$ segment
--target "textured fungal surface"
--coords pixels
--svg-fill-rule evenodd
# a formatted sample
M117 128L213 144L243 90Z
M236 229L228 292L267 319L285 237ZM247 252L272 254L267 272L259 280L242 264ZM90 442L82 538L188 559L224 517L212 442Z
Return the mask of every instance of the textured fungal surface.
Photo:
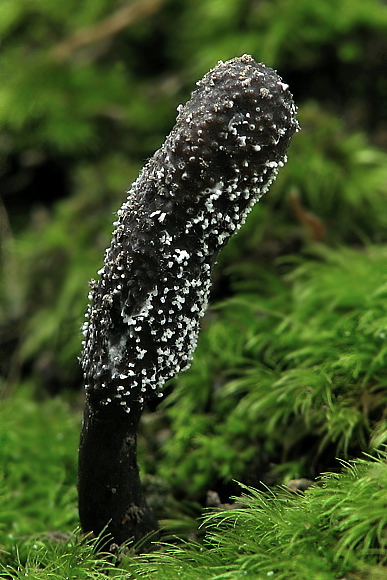
M221 62L197 83L198 87L185 106L179 106L176 124L163 145L148 162L133 185L124 204L119 211L110 248L106 252L104 264L98 281L92 283L87 320L84 326L84 348L81 360L85 378L86 393L90 403L100 405L119 404L128 413L133 402L141 403L160 393L166 381L189 366L196 344L200 321L206 309L211 282L211 271L217 255L233 233L239 229L253 206L267 190L286 160L286 151L293 133L297 130L296 111L291 95L276 72L245 55L225 63Z

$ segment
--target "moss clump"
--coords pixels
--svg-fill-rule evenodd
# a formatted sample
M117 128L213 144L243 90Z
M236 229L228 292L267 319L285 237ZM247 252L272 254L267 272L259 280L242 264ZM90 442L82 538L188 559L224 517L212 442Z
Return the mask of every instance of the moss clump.
M258 485L259 481L303 476L311 477L333 466L336 457L356 456L362 451L371 451L387 441L387 426L385 413L387 384L385 373L387 354L386 268L387 248L381 245L368 247L360 251L346 247L335 249L318 246L309 257L294 259L281 276L260 268L247 272L236 267L232 273L240 279L233 284L238 293L214 309L196 355L191 372L180 378L167 404L167 412L171 422L171 436L163 446L160 472L176 486L187 486L193 495L210 488L213 481L242 477Z
M122 2L107 0L76 2L2 0L0 4L1 56L0 125L1 232L0 321L0 391L9 379L16 393L1 403L0 430L0 505L0 559L3 578L106 578L106 571L93 565L92 546L87 548L74 536L57 544L48 539L47 530L73 531L77 524L75 460L81 416L56 400L35 402L31 393L41 396L81 385L77 359L89 280L100 266L101 256L109 240L115 210L144 160L158 147L173 124L175 107L186 100L195 80L217 62L246 52L277 69L295 94L302 130L293 141L287 164L272 189L222 255L214 280L213 307L205 321L193 368L175 382L172 395L157 412L146 416L142 427L140 460L147 473L158 475L157 502L180 532L185 508L190 528L208 489L226 490L234 478L254 487L303 476L315 479L322 472L337 469L336 457L359 457L363 451L375 455L386 440L386 294L386 95L385 66L387 15L385 2L378 0L292 0L163 2L104 41L77 48L64 60L52 58L60 45L83 30L90 31L122 8ZM254 569L254 559L228 526L211 529L219 534L203 552L192 548L163 556L172 560L169 570L193 577L290 577L296 564L301 579L385 580L383 543L371 536L382 524L370 525L365 509L379 511L384 482L359 506L359 494L368 473L385 478L385 461L356 464L341 476L324 476L322 485L299 497L258 496L271 514L281 514L282 538L275 552L269 541L266 573ZM163 574L160 562L152 561L137 572L114 572L120 577ZM309 513L329 513L322 494L336 514L319 519L308 536L302 522ZM283 530L299 512L299 537L292 542ZM350 542L345 521L371 541ZM259 526L265 510L256 508L251 520ZM314 215L316 228L307 228L307 213ZM221 535L228 536L228 551L222 547ZM259 563L265 558L254 541ZM241 515L229 519L237 526ZM312 572L304 571L313 558ZM28 391L18 386L28 380Z
M24 385L10 399L1 399L0 418L0 511L1 515L0 538L0 545L9 545L10 539L25 538L31 533L38 534L50 531L66 532L78 525L76 482L76 455L79 436L80 414L71 413L69 405L58 399L49 399L38 402L31 400L29 392L30 385Z
M259 580L270 578L278 580L344 580L382 580L386 577L387 491L387 462L385 453L380 453L376 459L368 457L342 464L342 473L326 473L304 493L295 493L285 489L261 492L245 487L245 494L230 510L210 512L205 519L206 536L202 544L190 542L173 546L166 545L153 554L134 558L129 554L115 563L95 554L95 541L86 541L76 533L59 536L45 534L21 538L17 542L7 534L1 533L0 563L0 578L15 579L28 577L35 580L53 580L90 578L103 579L108 575L119 580L149 579L154 580L167 580L174 578L193 580L200 578L215 580L232 580L243 577Z
M285 490L274 493L248 489L241 501L241 507L208 515L204 522L208 532L203 545L188 544L182 547L166 547L165 551L131 561L128 565L132 578L150 578L154 580L163 580L167 578L229 580L245 577L257 580L271 578L278 580L323 580L364 578L378 580L386 577L386 568L387 500L387 465L385 456L381 455L377 460L363 459L345 465L342 474L330 473L323 475L316 486L310 488L302 495Z

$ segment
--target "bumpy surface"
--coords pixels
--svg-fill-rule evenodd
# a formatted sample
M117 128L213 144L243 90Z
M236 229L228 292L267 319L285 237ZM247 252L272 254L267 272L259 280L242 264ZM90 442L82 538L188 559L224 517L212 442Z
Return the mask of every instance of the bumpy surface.
M188 367L196 344L200 320L206 309L211 282L211 270L218 253L230 237L244 222L251 208L267 190L286 160L285 154L293 133L297 130L296 111L291 95L275 71L245 55L225 63L221 62L198 83L198 88L185 106L180 106L176 124L164 143L147 164L131 188L127 200L119 210L111 245L106 254L99 281L93 283L87 321L84 326L85 342L81 361L84 370L86 391L90 404L120 404L128 413L132 402L140 403L158 394L166 381Z

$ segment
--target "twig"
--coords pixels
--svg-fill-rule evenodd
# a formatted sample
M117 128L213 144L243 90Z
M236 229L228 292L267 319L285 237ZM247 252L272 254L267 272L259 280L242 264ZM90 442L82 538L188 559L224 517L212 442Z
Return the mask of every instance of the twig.
M52 54L55 59L61 61L65 60L71 56L75 51L81 48L103 40L110 37L142 18L154 13L161 5L163 0L139 0L121 8L104 20L92 26L76 31L72 36L58 44L52 50Z

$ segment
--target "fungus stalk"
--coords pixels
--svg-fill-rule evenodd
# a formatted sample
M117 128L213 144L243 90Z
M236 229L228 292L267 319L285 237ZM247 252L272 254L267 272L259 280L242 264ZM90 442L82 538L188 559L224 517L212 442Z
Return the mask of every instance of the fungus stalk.
M92 282L87 320L84 326L84 347L81 359L85 382L86 402L79 454L79 511L83 531L98 534L105 528L112 541L119 544L131 538L137 541L157 527L155 519L145 500L141 487L136 458L136 432L145 401L161 395L164 384L177 373L188 368L196 345L200 321L206 310L211 283L211 272L218 253L244 222L250 210L267 190L286 160L286 152L292 136L297 129L296 109L289 91L276 72L245 55L218 65L205 75L185 106L179 106L176 124L163 145L144 167L119 211L111 244L106 253L99 280Z

